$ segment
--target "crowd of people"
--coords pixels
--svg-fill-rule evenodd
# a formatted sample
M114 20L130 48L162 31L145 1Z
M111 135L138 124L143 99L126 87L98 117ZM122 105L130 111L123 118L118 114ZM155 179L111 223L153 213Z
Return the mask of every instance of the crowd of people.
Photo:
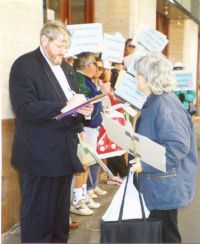
M9 84L11 104L16 117L16 129L13 147L12 162L19 172L22 199L21 216L21 236L22 242L67 243L70 225L74 222L70 218L70 213L81 215L92 215L97 208L101 207L98 201L98 195L106 196L107 192L99 187L99 182L101 167L95 160L82 160L76 155L79 142L78 133L85 144L96 150L99 135L102 124L102 112L107 111L112 106L122 102L114 95L114 85L121 69L127 70L122 63L113 63L102 61L100 53L83 52L75 56L65 56L70 44L70 36L64 24L58 21L45 23L40 33L40 45L37 49L18 58L14 63L11 70ZM136 127L137 132L164 146L166 150L166 159L167 173L163 173L136 159L132 167L133 171L141 172L140 177L141 187L147 206L151 212L150 217L160 217L163 222L163 242L180 242L181 238L177 226L177 209L186 205L191 201L194 194L195 175L197 160L195 137L191 118L173 93L173 80L171 76L172 67L170 63L163 55L150 53L136 62L135 67L137 74L136 78L138 87L148 98L141 112L141 116ZM107 165L114 175L114 179L108 179L108 183L120 185L128 173L128 162L124 154L107 158ZM109 94L101 101L78 109L76 113L59 121L55 119L56 115L66 112L69 108L80 104L88 99L104 93ZM124 56L132 55L135 47L132 43L132 39L127 39L125 45ZM123 109L118 111L124 115Z

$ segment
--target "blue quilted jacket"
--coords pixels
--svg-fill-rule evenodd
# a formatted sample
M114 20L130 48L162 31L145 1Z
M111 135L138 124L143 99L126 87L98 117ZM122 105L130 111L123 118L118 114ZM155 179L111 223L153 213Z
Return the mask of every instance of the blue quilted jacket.
M165 93L159 96L153 95L149 96L141 111L141 116L136 128L136 132L147 137L156 142L162 145L166 148L166 164L167 172L163 173L147 164L142 162L143 171L140 175L140 184L143 195L148 208L151 210L164 210L181 208L187 205L192 201L194 194L198 160L197 155L197 148L194 128L191 117L187 111L183 108L181 103L174 94L167 94Z

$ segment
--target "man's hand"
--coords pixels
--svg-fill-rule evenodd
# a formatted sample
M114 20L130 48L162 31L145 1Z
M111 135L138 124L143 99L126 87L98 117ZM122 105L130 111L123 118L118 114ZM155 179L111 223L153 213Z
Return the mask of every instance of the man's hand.
M130 161L129 160L129 164L131 164L132 165L130 169L133 173L134 172L141 173L143 171L140 160L139 158L136 158L134 159Z
M85 116L88 116L92 114L94 106L92 104L88 104L88 105L81 108L77 109L77 112Z
M82 94L75 94L67 103L65 107L63 107L63 110L62 108L61 113L63 113L67 112L73 108L81 104L86 101L86 99L84 95Z

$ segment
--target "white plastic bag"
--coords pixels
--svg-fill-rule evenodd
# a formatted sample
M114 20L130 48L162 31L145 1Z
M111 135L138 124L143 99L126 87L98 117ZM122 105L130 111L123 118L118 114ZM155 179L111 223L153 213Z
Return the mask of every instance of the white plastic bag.
M80 160L82 165L91 165L89 164L93 163L94 159L89 152L86 151L81 144L78 144L77 151L77 155L79 159Z
M139 194L136 188L133 183L133 173L129 173L129 177L125 198L122 220L129 219L141 219L142 217L141 207L139 198ZM114 196L111 203L102 218L103 221L117 221L119 216L120 208L122 201L125 186L126 180L124 180L122 184ZM143 200L145 215L147 219L148 217L150 212L147 208L143 198L143 196L142 195L142 200Z

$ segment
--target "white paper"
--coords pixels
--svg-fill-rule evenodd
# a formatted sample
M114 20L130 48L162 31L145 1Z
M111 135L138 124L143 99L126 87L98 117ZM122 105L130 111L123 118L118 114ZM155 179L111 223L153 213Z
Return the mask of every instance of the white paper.
M145 102L147 98L147 96L143 93L137 89L137 86L135 78L130 74L126 73L122 78L122 80L119 80L117 83L117 87L115 91L115 94L120 98L131 104L134 107L140 110Z
M166 36L162 33L154 29L155 28L142 24L144 25L140 25L136 33L136 36L133 41L136 45L137 46L138 44L144 47L149 51L160 51L160 52L164 49L168 42L168 40Z
M124 64L129 73L134 74L132 75L136 75L136 73L134 69L134 66L135 62L145 55L148 52L146 51L137 50L137 47L133 54L129 55L124 57Z
M129 219L141 219L142 217L141 207L139 198L139 194L137 190L133 184L133 175L131 172L129 175L129 179L126 192L124 206L122 220ZM122 184L117 191L114 196L111 203L102 218L105 221L117 221L119 216L120 208L123 196L126 180L124 180ZM142 197L144 208L144 210L146 218L148 218L150 212L147 208L143 198L143 195Z
M102 60L106 60L111 62L122 63L124 52L125 39L123 38L121 34L117 33L119 34L112 35L105 33L104 36L104 42L102 56Z
M166 159L165 155L166 151L165 147L161 146L160 144L156 143L148 138L139 134L131 132L130 129L128 129L124 127L112 120L107 116L104 114L102 114L103 118L103 124L107 132L109 138L119 146L123 148L125 150L132 155L134 155L133 148L133 143L132 138L134 138L137 156L139 156L140 160L144 162L161 171L166 172Z
M88 52L97 53L102 52L103 46L103 35L102 24L98 23L94 23L92 24L83 24L71 25L67 25L67 28L71 35L71 45L69 51L73 53L74 55L78 54L82 52Z
M176 80L176 86L175 91L186 90L195 90L195 83L194 76L193 72L184 70L179 70L181 71L173 71L173 75Z

